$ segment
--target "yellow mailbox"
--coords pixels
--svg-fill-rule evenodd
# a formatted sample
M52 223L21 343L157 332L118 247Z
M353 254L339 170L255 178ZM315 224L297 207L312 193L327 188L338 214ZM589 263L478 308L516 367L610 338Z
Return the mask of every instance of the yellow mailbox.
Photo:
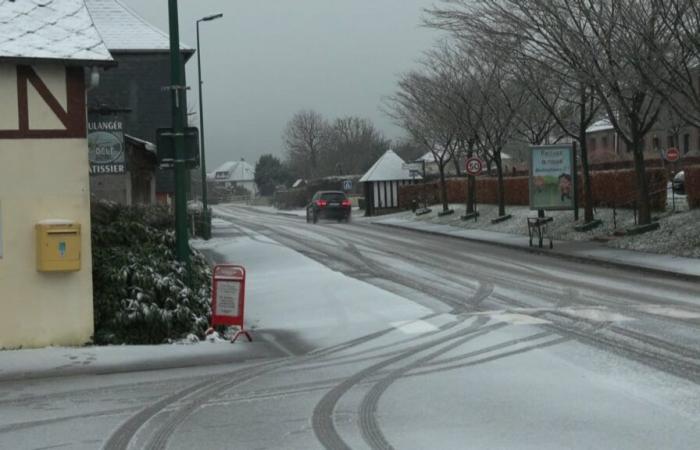
M37 269L41 272L64 272L79 271L81 267L81 229L80 225L69 221L60 221L55 220L39 222L36 226L37 242Z

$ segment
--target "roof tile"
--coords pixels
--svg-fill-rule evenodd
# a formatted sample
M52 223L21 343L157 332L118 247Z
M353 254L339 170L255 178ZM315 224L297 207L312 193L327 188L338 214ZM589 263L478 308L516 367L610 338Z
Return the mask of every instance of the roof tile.
M169 35L151 24L118 0L85 0L88 8L96 26L103 38L109 50L114 51L168 51L170 46ZM181 44L181 50L193 50L188 46Z
M95 27L85 4L84 0L0 0L0 58L13 58L48 59L84 61L112 61L111 56Z

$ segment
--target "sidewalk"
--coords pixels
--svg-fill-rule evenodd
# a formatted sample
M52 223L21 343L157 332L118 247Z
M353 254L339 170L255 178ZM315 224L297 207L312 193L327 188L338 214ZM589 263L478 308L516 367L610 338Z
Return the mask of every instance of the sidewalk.
M81 375L95 375L181 368L246 362L256 359L279 357L281 353L261 340L251 342L243 341L232 344L228 342L208 342L138 346L99 346L74 348L60 347L0 351L0 382Z
M647 271L652 273L682 277L687 279L700 280L700 260L693 258L688 258L618 249L613 248L591 241L560 241L554 240L554 248L550 250L547 245L543 249L529 246L529 240L528 236L472 229L464 229L451 226L424 222L419 222L398 218L372 219L373 224L384 226L411 230L436 235L448 236L493 245L497 245L518 250L544 254L591 263L600 263L630 269Z
M219 342L180 343L144 346L102 346L71 348L57 347L0 351L0 383L9 381L83 375L94 375L229 364L241 364L255 360L305 354L312 350L333 346L388 329L396 329L431 314L432 310L370 284L341 274L268 238L250 231L250 236L241 236L225 219L217 218L214 222L214 238L209 241L192 241L193 246L208 254L217 262L242 263L248 271L246 290L246 328L252 333L253 343L240 338L234 345L227 341Z

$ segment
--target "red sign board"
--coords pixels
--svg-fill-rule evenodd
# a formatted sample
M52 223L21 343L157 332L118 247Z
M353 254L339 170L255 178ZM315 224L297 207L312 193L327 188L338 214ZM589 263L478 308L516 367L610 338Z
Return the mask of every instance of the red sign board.
M218 265L214 267L212 285L212 315L211 324L212 328L217 325L232 326L238 326L239 330L231 341L234 342L242 334L246 336L250 342L252 340L248 332L244 330L244 317L245 295L246 272L244 267L236 265Z
M474 158L469 158L466 162L466 171L468 175L476 176L482 174L484 167L484 163L481 159L473 157Z
M665 159L669 162L677 162L680 158L680 152L677 148L673 147L667 150L665 154Z

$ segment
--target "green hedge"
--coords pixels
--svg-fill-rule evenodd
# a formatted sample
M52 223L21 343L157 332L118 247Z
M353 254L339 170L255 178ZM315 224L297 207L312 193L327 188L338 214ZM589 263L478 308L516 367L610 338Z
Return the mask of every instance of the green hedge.
M211 272L207 262L200 253L192 251L192 279L187 282L185 268L175 257L175 239L172 213L166 208L158 206L138 207L127 207L111 203L100 202L92 205L92 234L95 331L94 340L96 344L158 344L185 337L190 333L202 336L208 325L211 312L210 305Z

